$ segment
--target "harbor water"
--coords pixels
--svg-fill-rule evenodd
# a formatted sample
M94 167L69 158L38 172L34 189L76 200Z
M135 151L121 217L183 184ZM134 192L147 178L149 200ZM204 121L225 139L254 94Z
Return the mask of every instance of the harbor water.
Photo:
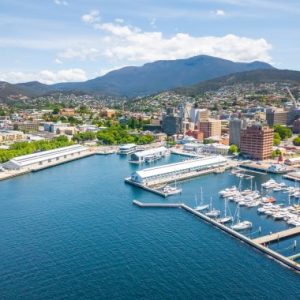
M200 187L207 204L212 196L214 208L224 209L224 200L218 197L218 190L239 184L240 179L228 172L203 176L181 183L183 193L166 199L136 187L124 183L124 179L137 169L147 167L127 163L127 158L116 155L103 156L97 155L51 168L0 182L0 299L208 299L300 299L300 275L266 257L257 251L180 209L141 209L131 204L133 199L149 202L182 202L195 207L195 193L200 201ZM253 221L253 229L245 234L255 237L259 236L258 227L262 235L288 228L285 222L279 222L257 214L256 208L241 208L241 218ZM300 252L300 238L292 238L272 244L271 248L287 256ZM269 175L256 174L252 184L259 189L261 184L269 179ZM187 158L174 155L153 163L157 165L182 160ZM280 202L287 204L287 194L274 191L273 196ZM250 180L242 179L241 186L245 188L250 187ZM234 214L237 204L229 202L230 211ZM296 253L291 246L295 239L299 241Z

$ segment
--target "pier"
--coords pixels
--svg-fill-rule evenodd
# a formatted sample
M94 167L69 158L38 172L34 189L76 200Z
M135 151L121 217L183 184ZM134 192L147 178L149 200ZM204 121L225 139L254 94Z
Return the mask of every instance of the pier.
M280 232L274 233L261 237L254 239L253 241L259 244L265 244L269 243L294 236L300 233L300 227L293 227L295 228L288 229Z
M164 208L179 208L184 204L180 203L143 203L137 200L133 200L133 204L137 205L137 206L141 207Z
M286 257L277 252L273 251L273 250L266 247L256 241L257 239L252 240L249 238L236 231L197 211L187 205L183 203L182 204L178 203L143 203L137 200L133 200L133 204L141 208L161 208L165 207L180 208L198 217L207 223L208 223L228 234L233 237L249 245L263 253L288 267L300 272L300 264L299 264L289 257ZM300 227L298 227L299 233L300 231Z

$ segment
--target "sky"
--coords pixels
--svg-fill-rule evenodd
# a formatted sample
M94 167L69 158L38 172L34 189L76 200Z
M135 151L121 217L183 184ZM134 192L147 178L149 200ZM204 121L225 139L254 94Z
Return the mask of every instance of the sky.
M103 75L112 70L131 65L138 66L157 60L178 59L204 54L240 62L248 62L258 60L267 62L281 69L300 70L300 0L272 0L119 0L0 0L0 81L7 81L13 83L37 80L47 84L70 81L82 81Z

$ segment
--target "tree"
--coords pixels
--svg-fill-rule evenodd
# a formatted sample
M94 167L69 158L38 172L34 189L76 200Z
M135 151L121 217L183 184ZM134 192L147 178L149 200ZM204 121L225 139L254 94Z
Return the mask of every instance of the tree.
M273 159L280 156L281 155L281 151L278 149L277 149L273 151L271 155L271 156Z
M283 140L284 140L291 137L292 136L292 132L290 128L280 125L275 125L274 128L274 132L279 134L279 135L282 141Z
M56 106L53 110L52 114L57 114L55 115L59 114L60 109L57 107Z
M273 145L276 146L280 145L281 139L281 138L278 132L274 132L274 134Z
M299 136L294 139L293 140L293 144L296 146L300 146L300 137Z
M239 152L239 150L237 146L238 145L232 144L229 149L228 152L231 154L235 154Z

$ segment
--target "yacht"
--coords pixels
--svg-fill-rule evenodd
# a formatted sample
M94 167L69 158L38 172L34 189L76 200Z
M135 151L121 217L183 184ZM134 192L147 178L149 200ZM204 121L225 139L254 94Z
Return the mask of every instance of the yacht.
M209 204L204 204L203 201L203 195L202 186L201 188L201 192L200 196L201 195L200 203L198 206L196 194L195 197L196 203L196 207L194 209L197 211L203 211L209 209Z
M230 222L234 221L233 220L233 217L228 215L227 216L227 212L228 204L226 199L225 201L224 216L224 217L219 218L217 221L220 223L224 224Z
M252 222L246 220L244 221L240 221L240 207L238 204L237 211L237 220L236 224L232 225L231 228L237 231L240 231L252 228Z
M167 185L163 187L163 190L162 190L165 195L168 196L179 194L182 192L182 189L177 187L175 181L175 186L173 186Z
M212 199L211 197L210 204L210 210L206 213L204 214L207 216L211 218L217 218L220 214L220 210L217 210L213 208L212 203Z

